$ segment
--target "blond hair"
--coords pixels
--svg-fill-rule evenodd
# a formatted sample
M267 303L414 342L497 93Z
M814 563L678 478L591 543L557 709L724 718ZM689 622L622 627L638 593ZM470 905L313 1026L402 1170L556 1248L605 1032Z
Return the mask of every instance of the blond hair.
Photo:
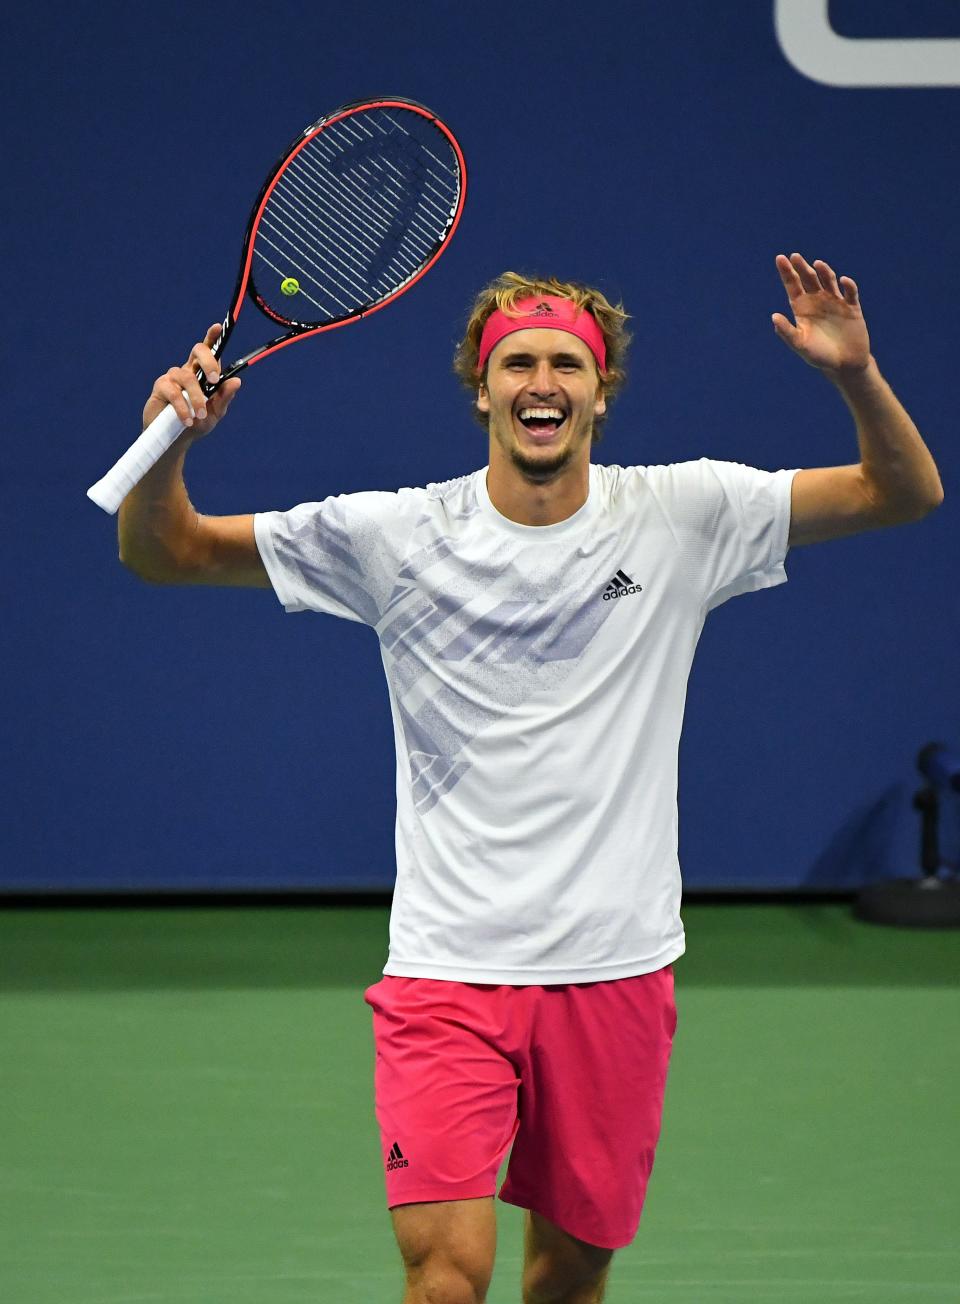
M509 315L516 314L517 300L540 295L554 295L572 301L578 309L590 311L601 329L606 347L606 370L599 375L601 393L608 402L620 392L626 381L625 358L631 336L626 330L627 315L622 303L613 306L599 290L577 282L562 282L554 278L543 278L507 271L498 276L479 292L471 308L464 337L457 346L453 363L453 370L467 390L476 398L478 383L486 383L487 367L480 375L478 365L480 341L486 320L497 308ZM485 430L489 428L489 416L479 411L474 404L474 417ZM594 418L593 443L599 442L604 416Z

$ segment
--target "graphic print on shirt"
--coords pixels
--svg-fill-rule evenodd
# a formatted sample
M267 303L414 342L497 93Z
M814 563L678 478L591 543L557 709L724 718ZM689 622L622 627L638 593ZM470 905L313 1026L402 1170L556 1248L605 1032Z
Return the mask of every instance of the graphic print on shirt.
M486 536L482 550L456 546L441 528L436 514L423 514L413 531L407 556L378 627L382 647L390 659L390 675L408 752L415 809L424 816L470 769L463 749L489 726L536 693L553 692L562 685L617 604L597 601L597 562L616 541L615 530L590 534L578 548L522 542L511 536ZM447 528L454 534L481 509L462 499L445 503Z
M297 560L297 567L303 584L340 604L344 615L350 614L374 627L379 617L378 598L385 596L382 588L378 593L376 579L381 569L377 564L377 553L383 550L383 538L378 531L365 528L363 517L348 513L348 499L329 499L324 503L322 515L304 514L299 521L290 525L288 550Z

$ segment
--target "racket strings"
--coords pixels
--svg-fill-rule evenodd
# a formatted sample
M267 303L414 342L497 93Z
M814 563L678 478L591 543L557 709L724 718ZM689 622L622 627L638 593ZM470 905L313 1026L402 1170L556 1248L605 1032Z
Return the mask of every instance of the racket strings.
M461 175L455 151L443 133L422 115L411 111L373 107L354 112L320 129L290 158L269 195L254 236L252 276L255 289L270 313L287 321L314 325L338 319L384 300L418 274L435 253L454 220L460 196Z
M372 263L382 260L387 244L398 244L397 236L405 233L407 249L403 253L394 247L394 259L403 274L412 274L435 245L437 234L418 221L410 203L414 187L420 180L415 174L405 176L390 157L378 158L348 120L342 127L355 148L337 158L331 147L334 143L317 136L312 156L307 148L293 161L292 168L300 167L302 173L295 180L306 181L308 204L313 197L326 222L332 221L341 227L340 250L366 280L367 286L388 294L395 276L384 279L372 274ZM349 234L343 232L344 219L352 225Z
M347 178L334 185L301 154L287 171L283 188L277 187L260 224L280 238L281 244L268 240L282 257L286 255L290 266L304 273L316 291L334 301L326 316L336 316L338 308L349 309L391 292L391 286L371 272L391 231L385 217L395 216L384 203L379 213L357 193L357 187ZM416 270L416 261L398 258L405 274Z
M358 217L361 225L379 241L389 232L391 211L394 216L405 205L406 197L399 185L392 177L381 178L374 175L370 167L358 164L355 171L366 188L362 190L349 175L341 175L342 193L339 197L346 207ZM294 161L293 167L301 166L310 172L312 181L329 196L330 188L326 183L324 173L315 166L312 159L305 157ZM375 206L369 201L368 194L380 186L379 207ZM430 233L417 223L411 221L411 227L415 227L429 245ZM387 165L397 171L390 160ZM328 163L334 160L324 158Z
M316 280L307 273L309 279L322 291L339 279L345 282L349 295L365 295L366 285L351 275L351 252L361 253L351 237L341 237L341 241L321 244L317 233L318 223L332 224L337 215L324 205L311 202L309 191L300 202L294 192L297 184L295 179L290 182L283 195L276 196L262 217L260 240L274 248L283 257L291 254L305 272L308 265L319 273L320 279ZM262 233L264 229L273 232L283 243L277 244ZM331 269L330 262L337 266Z
M448 168L445 194L427 178L443 181L438 173L425 162L429 156L442 166L436 155L387 114L382 116L407 139L398 146L395 140L389 153L364 147L368 140L377 141L368 126L376 127L385 137L388 133L375 115L370 114L371 122L349 119L339 125L355 144L351 157L358 179L366 185L368 194L378 192L381 202L380 219L392 207L395 212L408 202L411 192L416 189L429 226L411 216L409 236L414 243L413 232L418 232L425 241L425 249L435 244L437 223L446 228L458 193L458 175L453 168ZM364 205L364 195L350 176L344 176L345 183L368 213L377 216L376 208L368 202ZM324 157L328 163L334 161L331 151L332 141L321 136L316 140L319 147L326 147ZM365 153L369 155L365 162L359 161ZM367 141L359 134L366 131ZM403 163L406 170L400 168L397 163Z
M411 140L403 155L405 161L411 165L421 183L423 203L434 209L438 217L446 221L449 212L450 204L456 199L456 175L447 168L446 193L436 185L432 184L428 177L444 186L444 178L427 164L426 159L431 158L442 167L442 162L421 142L414 143L409 137L409 133L391 118L385 113L386 119ZM390 156L385 156L382 162L395 173L399 175L398 169ZM373 125L386 135L382 124L374 120ZM439 199L440 203L435 203L428 192L432 192ZM354 125L349 122L344 125L347 130ZM360 123L361 128L367 124Z
M292 165L292 170L299 167L310 173L304 195L307 204L323 214L324 220L341 223L346 219L353 223L352 238L346 238L346 244L357 256L356 261L362 262L378 251L384 239L388 237L390 226L386 215L389 196L384 196L381 210L373 209L362 194L358 195L349 178L341 178L341 188L339 193L327 183L323 173L314 168L310 158L297 158ZM299 179L295 174L290 183L296 187Z

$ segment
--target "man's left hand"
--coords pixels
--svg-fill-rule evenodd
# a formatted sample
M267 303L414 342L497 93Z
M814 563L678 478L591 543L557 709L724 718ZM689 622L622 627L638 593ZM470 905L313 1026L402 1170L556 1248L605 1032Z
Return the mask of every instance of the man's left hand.
M796 324L792 325L782 313L773 313L772 318L777 335L809 365L841 377L864 370L870 362L870 342L860 303L857 285L849 276L838 279L832 268L821 259L811 265L797 252L788 257L778 253L775 261L788 296Z

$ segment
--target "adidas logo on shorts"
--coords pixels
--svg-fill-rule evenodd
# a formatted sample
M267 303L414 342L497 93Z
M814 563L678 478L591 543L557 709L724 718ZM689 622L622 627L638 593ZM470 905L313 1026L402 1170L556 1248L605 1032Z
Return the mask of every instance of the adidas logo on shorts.
M602 595L603 600L617 599L629 595L642 592L642 586L636 583L621 569L617 573Z
M395 1142L390 1152L386 1168L387 1172L400 1168L404 1168L408 1166L408 1162L403 1156L398 1144Z

